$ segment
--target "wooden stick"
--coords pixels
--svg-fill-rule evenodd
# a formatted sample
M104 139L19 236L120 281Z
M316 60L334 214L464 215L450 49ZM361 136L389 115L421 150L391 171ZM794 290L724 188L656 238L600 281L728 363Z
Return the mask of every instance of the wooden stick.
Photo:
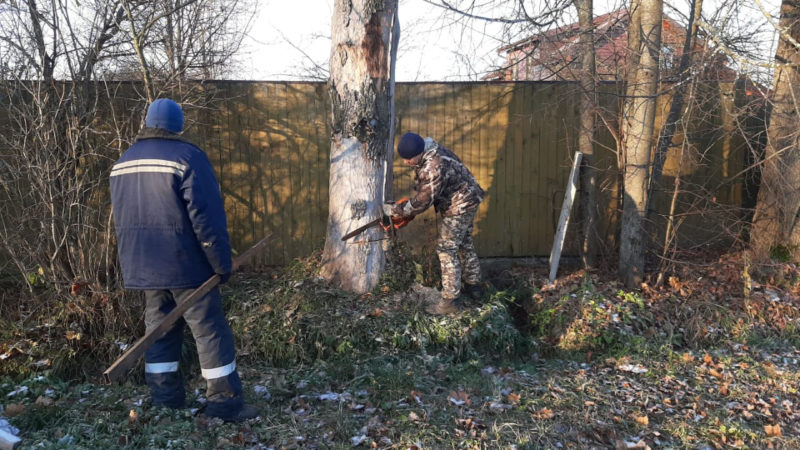
M0 429L0 450L13 450L17 449L20 445L21 439L13 434L2 429Z
M555 279L568 223L572 205L577 188L578 177L580 164L583 154L576 151L567 188L560 215L558 228L555 236L553 245L550 256L550 270L549 281L552 283Z
M150 346L164 335L187 310L220 283L221 279L220 274L215 274L190 294L179 304L155 327L150 330L108 368L103 374L107 385L119 378L132 367ZM251 259L272 237L268 235L234 260L233 265L233 271L237 270Z

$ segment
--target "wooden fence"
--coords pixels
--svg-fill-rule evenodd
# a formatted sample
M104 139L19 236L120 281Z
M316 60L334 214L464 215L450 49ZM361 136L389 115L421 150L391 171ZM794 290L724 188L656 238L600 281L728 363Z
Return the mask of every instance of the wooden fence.
M476 220L475 241L480 257L548 256L576 144L579 91L575 83L521 82L497 83L458 83L399 83L396 90L396 135L411 131L430 136L459 155L487 193ZM281 266L324 245L328 205L329 102L325 83L283 82L217 82L202 84L216 107L188 113L186 135L205 149L214 164L223 193L234 248L242 250L268 232L276 236L261 263ZM745 140L737 128L734 86L716 86L704 94L707 104L689 127L690 154L680 164L680 148L670 149L661 186L653 202L655 211L668 211L672 182L679 166L684 178L718 204L740 206L745 200L742 195ZM601 217L596 231L608 248L613 248L619 205L616 142L602 122L598 122L595 150L599 192L596 206ZM429 210L400 232L400 236L422 251L431 251L436 237L436 215ZM141 114L144 107L130 91L131 83L121 83L114 94L116 120ZM707 217L681 217L688 240L702 241L728 225L708 226L714 220ZM395 161L395 198L412 195L413 175L410 167ZM615 85L604 85L599 100L607 122L613 126L619 101ZM568 231L564 254L577 254L574 226ZM669 97L661 98L657 121L666 115Z
M514 83L399 83L396 90L397 136L409 130L432 137L455 152L465 162L487 193L476 220L475 243L481 257L523 257L549 254L576 141L579 90L573 83L518 82ZM186 131L205 148L216 167L225 198L234 248L242 248L268 232L277 236L263 263L280 265L307 254L324 243L328 203L329 104L324 83L268 82L217 82L215 97L228 99L220 104L220 111L205 115ZM713 114L696 123L693 157L683 165L683 178L701 180L715 192L719 203L741 205L744 140L734 131L732 86L723 87L711 93ZM601 216L597 231L606 243L614 240L618 207L616 146L611 134L599 123L595 148L599 193L597 206ZM420 249L431 249L436 235L436 215L429 210L400 233ZM413 179L410 168L395 161L395 198L410 195ZM618 97L612 84L603 88L600 101L611 121L615 119ZM670 187L679 163L679 149L671 149L665 169L663 186ZM658 194L653 202L657 210L666 211L671 195L666 192ZM569 233L564 254L577 253L573 231ZM663 98L658 118L665 116L669 98ZM695 226L695 232L702 234L709 226Z

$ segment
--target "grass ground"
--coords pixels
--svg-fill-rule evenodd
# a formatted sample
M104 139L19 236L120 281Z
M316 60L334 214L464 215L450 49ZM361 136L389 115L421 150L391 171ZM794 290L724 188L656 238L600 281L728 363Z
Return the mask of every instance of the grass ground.
M546 286L537 270L514 268L497 277L498 288L460 317L432 318L422 311L433 291L406 278L386 280L371 295L355 296L332 289L314 277L314 260L300 262L277 274L243 277L226 287L229 317L238 339L239 363L247 400L262 409L262 418L242 424L227 424L195 414L203 401L203 380L187 375L189 408L179 411L151 409L146 390L133 375L125 385L109 386L69 379L51 369L6 374L0 381L1 414L17 427L26 447L49 448L583 448L800 448L800 361L797 308L800 304L794 267L782 267L744 295L741 265L735 257L726 256L698 271L676 274L663 286L627 291L601 276L576 272ZM197 365L183 364L189 373L197 374ZM19 349L8 358L22 359ZM40 360L31 354L30 365Z

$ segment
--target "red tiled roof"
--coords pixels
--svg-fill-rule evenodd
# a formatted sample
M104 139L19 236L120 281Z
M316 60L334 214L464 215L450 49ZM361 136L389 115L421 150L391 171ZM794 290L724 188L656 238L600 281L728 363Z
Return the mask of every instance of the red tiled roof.
M577 80L578 73L572 70L577 68L572 62L580 60L579 47L579 24L573 23L568 25L529 37L514 43L501 47L497 52L506 54L506 68L488 74L484 79L497 80ZM597 76L602 80L617 80L625 62L627 51L627 35L628 17L627 10L621 9L593 18L594 27L596 67ZM666 50L662 57L664 66L677 68L682 51L686 32L684 27L665 15L662 24L662 44ZM731 81L737 74L723 63L717 66L717 76ZM696 49L702 52L702 43L698 43Z

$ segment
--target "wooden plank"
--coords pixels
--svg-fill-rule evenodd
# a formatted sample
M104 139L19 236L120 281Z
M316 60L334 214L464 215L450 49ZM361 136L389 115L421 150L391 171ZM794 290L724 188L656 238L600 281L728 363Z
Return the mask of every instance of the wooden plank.
M294 251L293 231L294 203L292 196L293 159L297 156L293 154L293 138L291 124L289 95L290 82L281 82L280 87L280 108L281 131L284 137L281 142L281 150L279 156L281 177L280 182L281 198L283 207L281 213L281 234L284 240L282 254L284 264L288 264L293 259Z
M254 109L258 116L252 126L258 130L259 136L257 149L257 155L255 159L256 181L253 186L256 205L258 209L257 214L258 221L254 231L259 235L265 235L270 232L268 227L269 209L267 191L269 182L268 178L269 168L267 164L269 159L269 135L267 127L268 120L267 116L268 110L265 106L267 100L268 88L264 83L257 83L254 88ZM263 252L258 259L259 265L271 264L269 252Z
M330 143L327 121L327 115L325 112L329 110L325 101L327 97L326 92L326 87L316 86L313 111L309 114L314 118L315 142L317 152L315 180L318 186L316 201L316 225L314 234L317 245L322 245L326 236L328 209L328 186L329 180L328 159Z
M266 155L267 173L268 177L265 181L265 196L268 206L267 217L266 215L268 230L276 236L275 244L270 246L269 259L273 265L283 264L282 254L283 238L280 233L279 219L281 207L277 190L278 164L278 155L280 148L280 136L277 128L278 100L278 84L269 84L266 90L268 92L264 103L268 141L268 149Z
M573 201L577 188L580 163L583 154L579 152L575 152L574 160L565 194L559 219L558 226L553 243L553 246L550 255L550 270L549 279L552 284L555 279L563 245L564 238L566 234Z
M290 122L295 130L292 141L293 166L295 175L292 179L292 192L294 216L292 221L293 233L293 241L296 248L292 253L306 255L311 253L311 205L308 201L313 187L310 182L309 157L309 141L308 137L311 133L310 123L304 113L309 102L308 93L308 84L298 84L291 87L289 99Z
M246 237L246 243L254 242L260 231L257 231L258 213L256 202L256 184L259 176L256 164L258 153L258 149L255 144L254 140L257 139L257 130L253 121L255 100L254 97L254 85L247 85L247 95L245 101L246 111L244 116L241 120L247 133L242 133L242 137L247 137L244 140L245 146L240 149L246 154L246 166L244 169L248 175L248 182L242 186L246 189L248 204L247 218L249 231Z
M283 160L283 155L286 151L284 131L281 125L284 119L284 105L283 100L285 91L283 83L275 83L270 103L271 142L270 163L271 169L270 192L270 199L273 205L270 219L272 230L278 238L274 247L273 260L278 264L284 264L288 262L286 256L286 245L287 237L286 228L287 224L285 219L288 209L285 203L287 197L283 187L286 175Z
M514 257L530 256L525 247L525 223L529 218L523 206L523 192L525 192L525 182L523 162L523 156L525 152L525 140L523 136L522 117L524 111L525 91L523 86L513 87L513 106L511 110L513 114L513 122L509 121L513 130L508 130L506 134L513 131L513 146L509 149L513 175L513 188L514 194L512 198L517 217L512 220L515 225L511 245Z
M489 189L494 194L489 209L499 211L498 205L503 194L498 183L496 163L496 149L490 149L490 127L489 112L491 96L490 85L484 85L482 89L478 89L473 97L473 107L476 114L476 127L478 131L477 141L480 158L484 163L479 165L478 171L480 179L490 179ZM487 223L487 231L491 237L484 256L502 256L503 217L499 214L489 213Z
M550 225L550 195L547 180L548 174L552 168L548 166L548 153L552 151L551 132L549 108L549 85L543 85L539 90L537 98L535 111L540 121L540 129L537 153L537 166L538 174L536 188L537 209L539 213L536 230L537 246L540 250L547 247L545 242L551 242Z
M503 227L506 231L502 240L502 256L511 257L515 256L513 247L514 237L517 233L518 218L513 211L514 200L517 196L515 190L516 180L513 179L513 156L512 152L513 132L509 136L508 132L509 124L508 119L504 122L500 120L501 111L505 110L507 115L510 106L504 89L492 93L491 117L492 121L489 129L491 133L490 145L497 151L497 171L495 177L496 182L501 186L499 202L499 207L502 212L503 222ZM503 134L498 134L496 130L504 130Z
M516 150L518 159L516 165L519 184L518 200L519 204L518 208L520 220L519 256L532 256L531 237L528 230L533 214L530 203L530 181L529 142L529 122L526 113L530 103L530 84L524 84L517 87L516 97L518 101L516 124L519 142L519 146Z

